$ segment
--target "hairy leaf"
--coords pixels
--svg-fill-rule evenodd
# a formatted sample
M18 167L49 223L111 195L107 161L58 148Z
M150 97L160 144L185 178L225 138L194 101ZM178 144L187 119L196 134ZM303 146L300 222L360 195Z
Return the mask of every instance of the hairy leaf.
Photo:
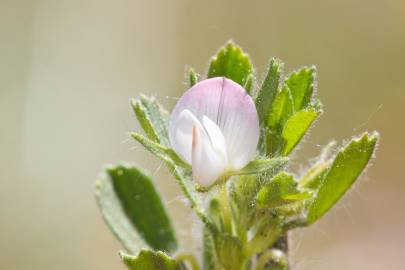
M277 175L271 180L258 192L257 197L257 206L260 208L273 208L281 206L310 198L312 194L307 191L303 191L299 189L298 185L293 176L284 172L282 172Z
M298 111L310 104L311 99L314 89L315 74L316 72L315 67L305 67L296 72L292 73L289 77L285 82L285 85L290 89L293 101L294 109Z
M249 75L246 80L245 85L244 83L243 87L247 92L248 94L252 95L252 93L254 85L254 77L253 73Z
M198 76L194 69L193 68L189 68L188 73L189 87L191 87L195 85L198 81Z
M268 124L269 128L276 131L281 132L283 127L285 123L291 116L294 112L293 102L290 90L286 85L277 94L273 104L271 110L268 120Z
M230 41L226 46L221 48L218 52L211 60L208 72L208 78L217 77L225 77L234 81L244 87L248 81L249 76L254 72L252 64L248 55L243 52L241 48Z
M327 173L330 167L330 162L325 160L320 160L305 173L301 178L299 182L300 187L309 188L314 190L318 189L319 186L326 173Z
M172 163L175 165L185 168L189 169L191 168L189 164L184 162L177 154L173 149L154 142L150 140L135 132L131 132L131 137L138 141L140 143L148 150L156 156L164 161Z
M136 116L147 137L153 141L161 144L165 146L170 146L168 134L168 122L169 116L168 112L163 109L154 97L149 97L142 95L137 99L132 99L131 103Z
M242 244L239 239L230 235L221 233L214 236L216 250L220 264L222 265L224 269L241 269L241 265L243 261L244 257Z
M265 125L266 123L272 108L272 104L277 93L282 72L283 67L283 63L279 59L273 58L270 62L267 74L260 88L255 101L256 103L256 108L258 112L259 117L261 125Z
M215 249L215 245L214 240L211 233L207 228L203 228L203 269L206 270L221 270L223 269L218 260Z
M282 154L285 156L289 154L299 142L305 134L311 125L321 113L321 110L311 107L312 108L302 110L295 113L286 123L282 132L282 137L285 143L283 149Z
M105 219L113 231L123 243L126 248L132 253L136 253L146 244L154 249L166 251L175 251L177 248L177 241L169 217L158 193L153 184L152 179L135 167L124 165L119 165L107 169L107 173L97 182L97 199Z
M343 148L339 152L330 167L330 168L321 181L319 185L319 189L315 198L309 208L307 218L308 223L313 223L326 213L345 193L352 185L367 165L373 153L378 140L378 134L376 133L371 134L365 133L360 138L352 140Z
M249 254L255 254L260 253L272 246L282 234L282 228L280 224L280 220L271 218L271 217L266 215L258 222L257 227L255 234L248 244L247 249Z
M159 251L156 252L151 250L146 249L142 249L137 256L131 256L121 252L119 254L121 258L126 265L130 270L185 270L181 263L179 263L174 259L169 256L163 252Z
M312 190L317 190L321 181L325 175L328 171L333 160L336 142L335 141L331 141L323 148L320 155L317 159L316 163L311 166L301 177L299 181L299 186L302 188L308 188Z

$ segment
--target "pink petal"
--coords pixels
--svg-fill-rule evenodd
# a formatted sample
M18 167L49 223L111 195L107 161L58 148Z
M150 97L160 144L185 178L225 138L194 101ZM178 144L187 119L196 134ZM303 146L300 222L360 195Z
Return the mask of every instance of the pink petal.
M219 128L225 140L227 156L228 168L234 170L242 168L254 157L259 137L259 123L256 109L252 99L240 85L228 79L220 77L205 80L198 83L183 94L176 105L171 115L169 136L172 146L185 160L190 162L191 156L191 146L193 121L188 120L184 122L184 110L191 111L200 124L199 128L203 128L212 127L210 121L216 124ZM181 140L178 129L179 125L186 135ZM218 132L211 128L210 136L219 137ZM203 120L205 116L211 121ZM211 147L214 147L211 142Z

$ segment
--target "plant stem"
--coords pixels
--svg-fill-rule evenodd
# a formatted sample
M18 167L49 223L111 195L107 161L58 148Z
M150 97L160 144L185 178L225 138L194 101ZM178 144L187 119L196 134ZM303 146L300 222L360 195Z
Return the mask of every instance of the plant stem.
M229 204L227 188L225 183L219 186L219 198L221 202L223 218L224 226L224 230L230 234L232 235L232 219L231 212Z

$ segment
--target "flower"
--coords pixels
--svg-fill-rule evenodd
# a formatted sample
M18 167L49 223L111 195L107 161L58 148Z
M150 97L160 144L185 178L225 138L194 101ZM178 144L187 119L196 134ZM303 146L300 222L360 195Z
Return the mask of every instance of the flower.
M222 77L216 77L199 82L184 93L177 103L170 117L169 132L170 142L173 148L181 158L192 166L193 180L203 187L207 187L213 184L216 180L227 172L242 168L254 158L259 138L259 122L257 112L253 100L241 86L229 79Z

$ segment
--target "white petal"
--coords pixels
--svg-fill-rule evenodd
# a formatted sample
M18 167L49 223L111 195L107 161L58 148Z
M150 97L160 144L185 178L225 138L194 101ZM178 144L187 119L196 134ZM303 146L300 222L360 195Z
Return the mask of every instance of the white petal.
M210 139L210 143L214 151L227 163L227 155L225 138L220 129L213 121L204 115L202 121L203 126Z
M204 115L202 118L202 123L188 110L183 110L180 114L175 123L171 125L170 140L172 145L175 150L183 159L191 164L192 162L191 151L192 153L192 145L193 127L196 126L200 131L201 135L204 139L209 144L213 151L223 159L226 160L227 156L225 141L225 139L219 127L210 119Z
M214 149L209 137L208 134L197 125L193 126L192 155L192 166L193 180L202 186L206 187L212 185L225 171L227 163L225 158L223 158L225 153L218 152Z
M169 135L171 144L173 148L182 158L190 164L192 163L192 158L191 154L192 150L192 138L193 126L201 126L201 124L197 118L188 110L183 110L176 119L176 121L174 121L170 124L170 128Z

